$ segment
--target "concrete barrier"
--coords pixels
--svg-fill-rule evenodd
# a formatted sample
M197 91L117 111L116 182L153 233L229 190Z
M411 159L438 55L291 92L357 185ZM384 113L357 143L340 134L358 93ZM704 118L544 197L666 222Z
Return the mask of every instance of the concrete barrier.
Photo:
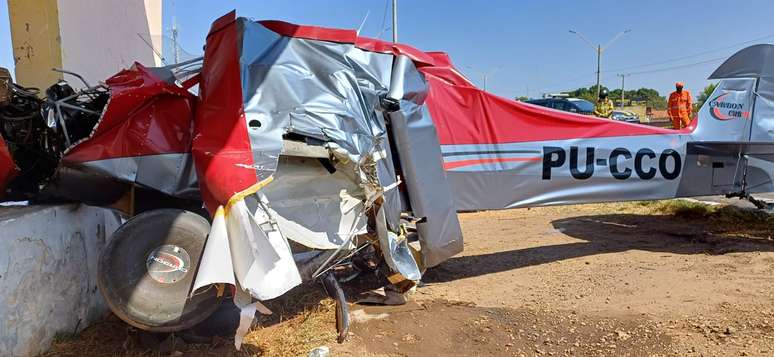
M58 334L67 335L77 332L104 315L107 309L96 287L96 276L98 257L106 241L122 221L113 211L82 205L72 205L0 207L0 356L32 356L45 352Z

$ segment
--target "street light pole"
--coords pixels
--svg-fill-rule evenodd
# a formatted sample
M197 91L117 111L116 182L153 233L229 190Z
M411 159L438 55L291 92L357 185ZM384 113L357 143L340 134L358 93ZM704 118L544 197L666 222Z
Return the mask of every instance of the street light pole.
M488 77L495 74L500 68L499 66L495 68L488 72L479 71L474 68L475 67L469 66L465 66L465 68L476 71L477 72L482 76L483 82L483 86L482 90L487 91L487 89Z
M599 99L599 88L600 90L599 83L599 78L602 74L602 47L601 45L597 45L597 99Z
M618 39L623 35L631 31L631 29L627 29L619 33L615 36L604 46L600 45L594 45L582 34L574 30L569 30L569 32L575 34L582 40L590 46L597 54L597 72L596 70L597 78L596 82L597 94L598 99L601 87L601 57L603 52L607 49Z
M486 91L487 91L487 80L488 74L485 73L483 76L483 90Z
M621 77L621 103L620 108L622 109L624 108L625 94L625 78L631 75L629 74L617 74L617 76Z

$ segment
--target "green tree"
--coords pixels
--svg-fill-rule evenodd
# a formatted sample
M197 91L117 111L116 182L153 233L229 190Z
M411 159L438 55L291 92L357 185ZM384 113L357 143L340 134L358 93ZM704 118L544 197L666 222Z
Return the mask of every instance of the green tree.
M660 95L657 90L650 88L642 88L635 90L629 90L625 91L625 97L626 101L634 101L645 102L647 106L653 107L655 109L665 109L667 104L666 98ZM596 102L596 85L593 85L587 88L579 88L568 93L572 97L584 99L594 102ZM609 97L613 100L619 100L621 95L621 91L619 88L609 92ZM606 89L603 85L601 88Z
M597 102L597 97L596 93L597 93L596 85L593 85L587 88L579 88L575 90L567 93L572 97L583 99L593 102ZM605 86L601 86L602 89L607 89Z
M695 104L695 110L697 110L703 106L703 105L712 93L713 93L717 86L717 83L711 83L707 86L700 92Z

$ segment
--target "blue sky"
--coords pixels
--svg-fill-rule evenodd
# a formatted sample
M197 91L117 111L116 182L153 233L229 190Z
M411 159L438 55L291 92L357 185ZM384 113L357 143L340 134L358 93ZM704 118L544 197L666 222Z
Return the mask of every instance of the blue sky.
M488 80L488 90L506 97L526 95L539 96L541 92L555 92L593 84L595 80L596 56L591 48L568 30L573 29L582 33L593 43L606 43L621 30L632 29L603 54L603 85L616 88L621 85L616 73L633 73L626 81L626 88L652 87L667 95L676 80L681 80L695 93L708 83L705 79L720 63L721 59L752 43L774 42L773 1L762 0L728 1L705 0L701 1L550 1L435 1L399 0L399 40L423 50L439 50L448 52L458 67L477 83L481 84L481 72L497 71ZM199 53L212 20L235 8L239 15L257 19L274 19L297 23L344 28L357 28L365 15L370 14L361 33L372 38L383 32L382 38L390 39L390 30L382 31L387 0L306 1L252 0L231 1L164 0L164 29L169 30L173 13L178 24L181 46L189 52ZM0 65L8 67L12 61L6 1L0 1ZM384 27L391 25L388 11Z

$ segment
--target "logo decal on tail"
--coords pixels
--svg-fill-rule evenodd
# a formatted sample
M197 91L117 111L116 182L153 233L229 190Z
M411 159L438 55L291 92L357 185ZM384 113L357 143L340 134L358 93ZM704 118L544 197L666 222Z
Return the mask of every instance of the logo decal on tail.
M730 91L711 99L708 104L709 105L710 113L716 120L728 120L740 118L749 118L749 111L746 110L744 102L737 102L737 100L746 98L729 98Z

